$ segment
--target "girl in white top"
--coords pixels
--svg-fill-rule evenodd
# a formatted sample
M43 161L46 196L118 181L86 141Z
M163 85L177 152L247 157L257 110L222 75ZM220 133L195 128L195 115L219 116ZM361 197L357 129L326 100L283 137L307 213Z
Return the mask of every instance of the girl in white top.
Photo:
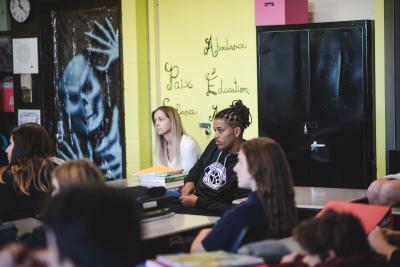
M184 173L187 174L197 161L200 155L200 148L196 141L186 133L182 125L181 119L176 109L169 106L161 106L152 112L153 125L154 125L156 134L155 136L156 140L155 145L155 160L157 164L159 164L174 168L182 168Z

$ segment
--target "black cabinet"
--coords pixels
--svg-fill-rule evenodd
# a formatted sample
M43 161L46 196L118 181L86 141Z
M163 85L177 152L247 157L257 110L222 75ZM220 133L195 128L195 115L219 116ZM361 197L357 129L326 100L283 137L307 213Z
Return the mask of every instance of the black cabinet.
M289 159L296 185L313 186L364 188L376 177L376 168L374 148L372 51L371 46L371 21L355 21L351 22L320 23L314 24L257 27L258 94L259 135L271 137L281 143Z

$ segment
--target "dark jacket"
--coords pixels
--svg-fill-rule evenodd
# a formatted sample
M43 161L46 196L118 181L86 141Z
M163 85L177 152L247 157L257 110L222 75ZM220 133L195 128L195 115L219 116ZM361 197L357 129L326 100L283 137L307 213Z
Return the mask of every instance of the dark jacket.
M198 197L195 208L214 212L220 215L227 209L232 206L232 201L239 198L246 197L249 191L238 188L236 173L232 170L237 162L237 154L234 154L219 150L213 139L206 148L200 158L194 166L189 172L185 182L193 182L195 185L195 193Z
M221 250L230 251L242 231L246 227L257 227L257 230L261 230L257 234L260 238L256 239L266 238L268 222L265 213L264 207L261 201L258 197L255 192L249 193L249 195L247 200L238 205L233 207L225 212L223 215L213 227L212 230L202 242L203 247L208 251ZM241 241L241 245L244 245L243 241ZM262 228L257 226L263 226ZM255 239L250 241L256 241Z
M396 249L391 255L389 261L390 266L394 267L395 266L400 266L400 249Z
M36 215L40 212L42 204L45 200L51 197L49 192L44 192L37 189L32 185L29 189L29 196L21 192L17 188L10 170L9 169L4 173L5 177L5 183L0 183L0 220L5 221L14 220L23 218L32 217Z

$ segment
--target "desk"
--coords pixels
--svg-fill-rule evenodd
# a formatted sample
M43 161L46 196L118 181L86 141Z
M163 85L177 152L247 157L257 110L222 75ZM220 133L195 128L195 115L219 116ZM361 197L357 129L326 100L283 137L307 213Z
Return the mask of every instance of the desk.
M142 239L146 240L150 239L157 238L202 228L211 227L220 217L208 216L193 215L183 214L174 214L173 216L158 220L142 223ZM35 228L43 225L42 222L34 218L27 218L9 222L7 223L14 223L18 230L18 237L26 233L30 233Z
M358 189L336 188L314 187L307 187L295 186L295 193L296 203L298 208L317 209L322 209L327 202L331 200L343 201L350 202L358 201L366 198L367 189ZM123 179L107 182L107 184L114 187L121 188L136 186L139 184L137 178L130 178L128 179ZM400 207L396 212L400 213Z
M398 216L400 215L400 207L392 207L392 214Z
M219 219L219 217L211 216L206 216L183 214L174 214L173 216L165 218L158 220L142 223L142 239L146 240L151 239L163 237L189 231L203 228L210 227ZM138 179L134 177L135 178L122 179L106 182L107 185L117 188L123 188L137 186L139 186Z
M322 209L327 202L331 200L343 201L350 202L358 201L366 198L367 189L355 189L335 188L313 187L300 187L296 186L295 189L296 204L298 208L311 209Z
M220 217L208 216L193 215L183 214L174 214L173 216L169 217L159 220L142 223L142 239L146 240L150 239L157 238L180 233L188 231L202 228L211 227Z
M26 218L22 219L6 222L6 224L9 223L14 223L18 231L17 234L18 236L22 236L23 234L30 233L32 232L34 228L38 227L43 225L42 222L35 218Z

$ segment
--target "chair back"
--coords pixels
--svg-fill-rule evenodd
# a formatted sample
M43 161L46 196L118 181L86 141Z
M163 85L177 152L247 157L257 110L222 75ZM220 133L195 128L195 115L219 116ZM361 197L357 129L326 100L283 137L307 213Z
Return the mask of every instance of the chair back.
M267 226L264 222L264 224L260 224L251 226L247 226L242 229L235 240L230 250L232 252L237 252L240 247L246 244L266 239L268 237L267 232Z
M12 242L17 240L17 229L14 223L0 223L0 247L2 247L8 243Z

